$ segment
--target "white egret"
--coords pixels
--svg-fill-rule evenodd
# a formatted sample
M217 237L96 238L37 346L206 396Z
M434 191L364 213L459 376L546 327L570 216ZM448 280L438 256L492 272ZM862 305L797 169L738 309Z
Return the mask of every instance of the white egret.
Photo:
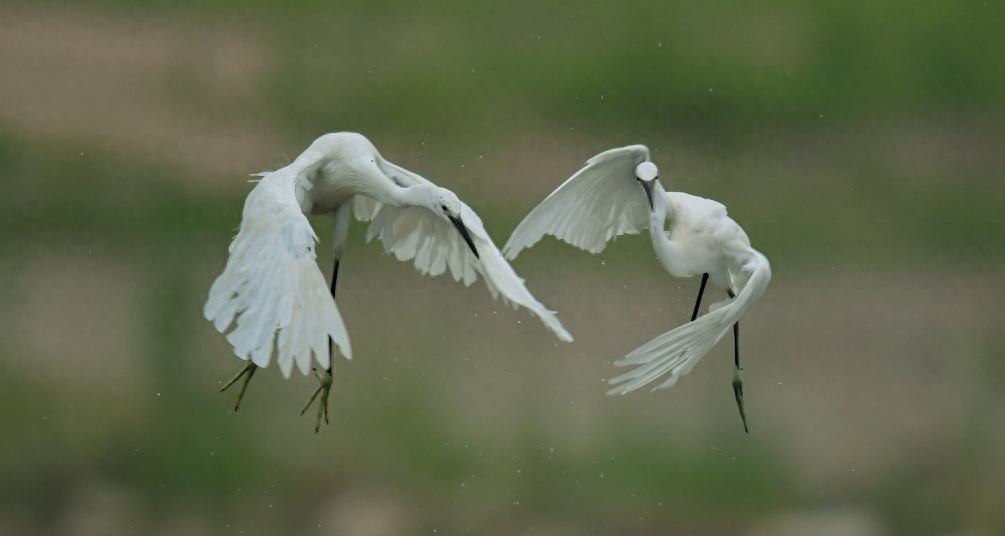
M503 248L506 258L514 259L521 250L534 244L547 233L594 254L602 251L610 239L622 234L636 234L648 227L657 257L666 270L675 277L703 276L697 301L690 322L655 338L615 363L620 366L640 365L629 372L611 379L610 384L622 384L609 390L607 394L626 394L668 373L670 377L656 388L669 388L690 369L733 327L735 347L734 393L745 429L747 429L742 394L738 320L765 290L771 274L768 259L750 246L746 233L727 215L726 208L718 202L679 192L666 192L658 179L658 169L650 160L649 149L642 144L607 150L590 159L583 168L562 184L524 218ZM710 307L708 314L698 318L702 294L708 280L727 291L729 298ZM663 227L669 219L669 230Z
M386 251L401 260L411 260L421 274L439 275L449 270L454 279L469 285L481 274L492 295L528 309L563 341L573 340L554 314L533 297L493 243L477 215L452 192L385 160L369 140L360 134L344 132L322 135L288 166L264 174L245 201L240 229L231 245L227 266L212 285L203 315L222 333L235 326L226 336L238 356L249 363L223 389L245 376L234 410L238 409L248 383L257 368L268 366L274 353L283 376L288 378L295 363L305 375L311 364L311 354L326 373L314 372L321 384L302 411L321 393L315 429L319 430L322 411L328 423L327 401L332 382L335 345L348 360L352 357L348 334L334 300L340 259L346 242L351 208L360 221L369 221L367 241L379 236ZM314 246L317 239L306 215L331 215L334 228L334 267L330 289L316 263Z

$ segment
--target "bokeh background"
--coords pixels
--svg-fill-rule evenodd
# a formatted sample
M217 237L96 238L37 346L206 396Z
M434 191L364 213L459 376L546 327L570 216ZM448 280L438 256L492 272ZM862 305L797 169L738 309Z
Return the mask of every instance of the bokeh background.
M1005 6L1001 2L720 0L709 2L324 2L108 1L0 3L0 533L15 535L310 535L527 534L975 536L1005 534L1005 278ZM445 277L428 279L364 241L364 225L353 224L337 298L353 340L356 360L337 363L332 424L314 435L312 414L298 414L317 381L312 377L282 378L275 367L258 372L238 413L231 411L236 393L216 391L242 364L200 313L210 284L223 267L252 172L284 166L321 133L341 130L364 132L387 158L451 189L480 213L499 246L529 209L597 152L629 143L649 144L667 187L722 201L773 265L773 282L744 320L745 389L751 433L745 436L732 398L730 344L721 343L671 391L605 397L613 360L688 319L699 281L671 279L656 262L647 235L621 238L598 256L547 239L515 260L514 267L578 339L561 345L534 318L494 301L480 282L467 289ZM317 218L321 270L330 275L330 220Z

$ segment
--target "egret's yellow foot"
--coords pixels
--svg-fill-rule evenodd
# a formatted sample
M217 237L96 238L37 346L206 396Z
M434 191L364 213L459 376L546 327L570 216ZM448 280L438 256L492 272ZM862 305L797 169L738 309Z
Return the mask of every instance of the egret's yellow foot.
M328 409L328 398L333 382L333 377L330 370L324 374L319 374L315 367L313 373L320 383L319 387L312 395L302 410L301 415L305 413L320 392L321 396L315 426L315 432L318 433L320 426L322 415L323 413L326 426L329 422Z
M744 427L745 433L749 433L746 421L743 399L742 380L742 368L735 368L732 383L735 397Z
M234 409L236 411L238 410L242 399L245 393L248 384L255 371L260 367L249 360L247 365L224 386L220 391L221 393L231 386L240 378L244 375L244 380L236 401Z

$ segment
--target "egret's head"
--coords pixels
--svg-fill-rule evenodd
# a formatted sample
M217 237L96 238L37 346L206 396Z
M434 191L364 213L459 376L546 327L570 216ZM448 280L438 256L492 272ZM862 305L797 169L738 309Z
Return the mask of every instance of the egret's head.
M637 165L635 172L637 178L645 190L650 206L651 210L654 208L652 194L653 186L659 175L657 166L651 162L647 161Z
M476 258L481 258L467 228L462 219L462 203L453 192L444 188L434 187L436 188L432 191L433 209L451 222L461 235L469 247Z
M440 212L447 216L452 216L456 218L460 218L461 208L461 202L453 192L444 188L436 188L433 194L434 202Z

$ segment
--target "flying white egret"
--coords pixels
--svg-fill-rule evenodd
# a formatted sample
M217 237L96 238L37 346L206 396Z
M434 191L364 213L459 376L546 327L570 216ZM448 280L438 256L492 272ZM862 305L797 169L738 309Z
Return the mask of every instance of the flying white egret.
M334 301L339 265L346 241L352 208L358 220L370 222L366 240L380 237L386 251L401 260L412 260L420 273L436 276L449 270L454 279L470 286L480 273L493 296L527 308L563 341L573 341L556 316L533 297L491 240L478 216L450 191L385 160L368 139L357 133L342 132L322 135L290 165L265 174L249 194L244 207L240 229L229 248L230 256L223 272L212 285L203 313L222 334L235 325L226 337L246 365L222 390L245 376L235 407L237 411L248 383L257 368L268 366L274 352L282 374L288 378L295 363L305 375L311 364L311 354L327 374L314 373L321 383L300 414L304 413L320 392L321 396L315 428L319 430L322 413L328 423L328 395L331 388L335 345L348 360L352 355L347 331ZM315 259L315 236L306 215L331 215L334 228L334 265L331 286L327 286Z
M611 379L610 384L623 384L609 390L607 394L626 394L670 372L670 377L656 388L669 388L691 369L733 326L735 343L734 393L744 426L747 430L742 394L738 319L763 294L771 274L767 258L751 247L747 235L727 214L725 206L717 202L684 193L664 191L647 147L642 144L607 150L589 160L585 166L561 185L526 216L513 233L503 250L507 258L514 259L521 250L538 242L546 233L592 253L599 253L613 237L623 234L636 234L649 226L653 246L662 265L674 277L690 277L702 274L702 281L691 321L650 341L614 364L621 366L640 365L629 372ZM710 307L707 315L697 318L704 288L708 280L727 291L729 298ZM669 218L669 230L663 227Z

